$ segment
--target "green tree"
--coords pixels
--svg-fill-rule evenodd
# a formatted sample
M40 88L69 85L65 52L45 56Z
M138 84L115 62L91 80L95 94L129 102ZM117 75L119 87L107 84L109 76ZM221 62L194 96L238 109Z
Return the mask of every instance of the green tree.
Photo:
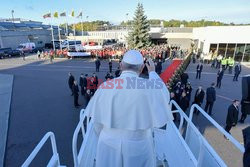
M138 3L137 10L136 8L134 19L132 25L132 30L129 34L128 41L129 48L140 49L151 45L149 33L150 28L149 23L145 14L144 13L144 9L142 4L140 3Z

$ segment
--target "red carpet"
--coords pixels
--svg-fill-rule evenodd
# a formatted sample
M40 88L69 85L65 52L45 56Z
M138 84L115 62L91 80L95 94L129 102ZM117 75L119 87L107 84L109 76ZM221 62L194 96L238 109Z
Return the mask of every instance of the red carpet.
M166 68L164 72L160 75L161 79L165 82L163 83L167 83L173 75L176 69L180 66L183 61L184 60L175 59L177 60L173 60L172 64Z

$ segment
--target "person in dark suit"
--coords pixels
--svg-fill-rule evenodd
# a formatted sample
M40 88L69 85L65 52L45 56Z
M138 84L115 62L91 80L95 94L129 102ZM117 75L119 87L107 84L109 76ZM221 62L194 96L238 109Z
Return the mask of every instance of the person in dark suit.
M70 95L73 96L73 91L72 87L74 83L75 78L74 77L70 71L69 74L68 84L72 94Z
M93 73L93 77L92 75L93 79L94 91L95 92L97 90L99 82L98 83L98 78L96 74L97 73Z
M234 69L235 73L234 76L233 81L238 81L238 78L241 72L241 66L239 62L235 67Z
M162 71L162 63L160 59L159 60L156 65L156 70L157 74L159 74L160 75Z
M101 63L98 57L97 60L95 62L96 68L96 72L99 72L100 67Z
M194 100L193 104L197 104L198 106L202 106L201 105L203 102L205 94L204 89L203 91L202 86L199 86L197 90L196 91L194 98ZM199 111L198 113L196 109L195 108L194 113L197 113L195 114L199 115Z
M186 93L187 92L183 91L179 101L179 105L181 109L182 109L185 113L188 108L189 106L189 101L186 95Z
M250 115L250 100L246 99L242 99L241 102L241 114L242 112L241 117L239 121L240 123L244 123L244 122L247 117L247 115Z
M186 95L190 103L191 98L192 88L192 87L190 82L189 81L186 85L185 89Z
M174 89L175 99L178 104L179 104L179 101L181 96L184 89L182 85L181 86L181 82L178 82L174 88L173 91Z
M119 66L115 72L115 76L116 78L120 76L121 72L121 71Z
M74 106L77 108L80 106L78 102L79 92L79 90L78 85L76 80L75 79L72 89L73 89L74 101Z
M183 86L184 84L186 86L188 82L189 77L187 73L184 72L181 76L181 80Z
M109 63L109 70L111 74L112 72L112 60L110 58Z
M223 78L224 74L224 71L221 67L217 74L217 82L216 87L221 88L221 82Z
M84 93L83 91L84 95L83 93L84 97L86 95L86 91L88 86L88 81L87 77L88 79L88 74L85 74L85 77L83 79L83 85Z
M80 76L79 83L81 90L81 95L84 95L84 88L83 83L84 75L82 73Z
M240 100L235 100L234 99L233 104L231 104L228 108L228 112L226 120L226 124L225 131L227 131L230 135L230 131L233 126L237 126L236 125L238 121L239 107L240 102L238 101Z
M197 66L196 71L197 69L196 75L196 79L200 79L201 78L201 74L203 69L203 66L200 62Z
M90 89L87 89L86 92L86 97L85 95L86 103L85 108L86 108L93 94L92 93Z
M205 109L206 113L209 107L209 111L208 114L211 115L212 115L212 111L213 105L216 100L216 96L215 83L213 83L212 82L211 87L207 88L206 95L206 102Z

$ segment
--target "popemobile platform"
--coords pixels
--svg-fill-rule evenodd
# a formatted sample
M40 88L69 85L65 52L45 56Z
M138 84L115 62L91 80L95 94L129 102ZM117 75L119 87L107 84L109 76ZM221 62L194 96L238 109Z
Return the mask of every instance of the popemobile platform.
M196 109L219 131L221 135L225 135L234 146L243 154L245 150L243 146L234 138L229 134L199 106L195 104L191 106L189 117L183 112L176 102L172 100L169 105L170 110L174 105L177 109L170 112L180 114L180 123L178 126L172 121L167 122L166 128L154 129L152 130L154 142L155 153L155 157L158 167L226 167L227 165L208 142L195 126L192 121L194 109ZM74 132L72 140L72 148L74 163L74 167L95 167L95 160L98 137L97 137L89 114L82 109L80 115L80 120ZM42 139L23 164L22 167L28 167L36 156L47 140L50 140L53 152L53 154L47 166L50 167L58 167L63 166L60 162L60 157L57 151L55 136L52 132L48 132ZM78 141L80 135L83 139L82 141ZM78 143L82 143L78 147Z

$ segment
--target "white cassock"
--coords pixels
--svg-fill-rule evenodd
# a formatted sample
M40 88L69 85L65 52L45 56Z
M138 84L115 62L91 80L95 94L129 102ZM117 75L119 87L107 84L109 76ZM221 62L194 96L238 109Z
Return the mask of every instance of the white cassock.
M169 93L165 85L160 78L155 72L150 72L149 76L149 80L138 77L137 73L130 71L124 71L119 78L103 83L97 91L89 103L86 109L90 111L90 115L96 128L100 133L97 147L96 164L97 167L153 167L156 165L152 135L152 129L155 127L162 127L169 121L173 119L173 117L168 106L170 98ZM120 79L125 82L120 84L123 89L117 89L118 83L117 79ZM109 89L102 89L106 85L112 85L111 82L115 85ZM135 86L134 83L138 83Z

